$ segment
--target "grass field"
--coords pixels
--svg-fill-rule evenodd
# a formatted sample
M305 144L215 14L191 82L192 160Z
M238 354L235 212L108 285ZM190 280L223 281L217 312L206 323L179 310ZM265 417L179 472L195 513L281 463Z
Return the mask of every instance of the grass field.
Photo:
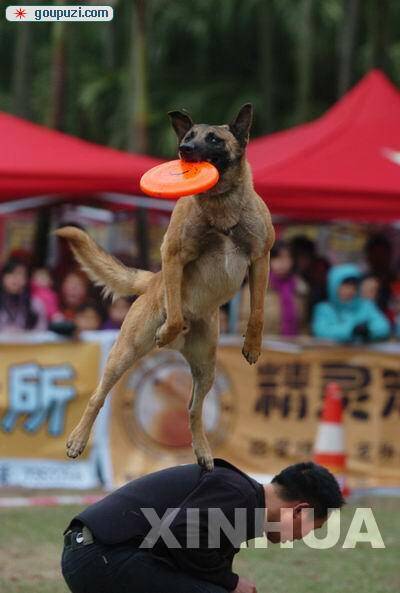
M342 535L338 546L329 550L311 550L301 542L296 542L293 549L283 549L271 545L266 549L247 549L240 552L235 563L235 571L256 581L259 593L368 593L394 593L400 591L400 499L366 499L357 501L357 506L371 506L387 549L372 549L369 543L361 543L354 549L341 549L354 508L349 504L342 515ZM5 509L0 510L0 592L5 593L66 593L67 591L59 571L59 560L61 548L61 533L71 517L81 508L69 506L53 508Z

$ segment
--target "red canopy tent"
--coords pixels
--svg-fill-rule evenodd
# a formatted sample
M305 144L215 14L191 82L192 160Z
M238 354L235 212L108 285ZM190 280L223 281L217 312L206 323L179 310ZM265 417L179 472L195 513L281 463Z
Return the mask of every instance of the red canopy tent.
M374 70L367 75L330 110L317 120L292 129L256 139L249 144L248 156L252 166L256 190L265 200L273 213L308 219L349 219L371 221L388 221L400 218L400 93L380 71Z
M140 194L139 181L142 174L161 161L146 156L125 153L109 148L90 143L82 140L32 123L8 114L0 112L0 202L8 201L30 196L64 194L69 196L105 192L114 192L126 194Z

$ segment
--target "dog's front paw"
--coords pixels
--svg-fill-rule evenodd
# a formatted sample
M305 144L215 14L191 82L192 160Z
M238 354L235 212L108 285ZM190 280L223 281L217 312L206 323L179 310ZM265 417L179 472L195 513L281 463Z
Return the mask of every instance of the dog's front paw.
M251 365L256 363L260 355L261 351L261 349L259 345L255 345L250 342L245 341L244 345L242 349L242 353L245 358L248 362Z
M204 468L208 471L212 471L214 467L214 462L211 450L210 451L209 447L203 446L196 447L194 444L193 446L196 457L198 465Z
M158 347L162 347L172 342L184 329L184 323L169 324L166 322L157 329L155 340Z
M66 446L67 452L67 456L71 458L75 458L82 454L86 446L88 440L88 436L83 434L80 430L75 429L71 434L68 439Z

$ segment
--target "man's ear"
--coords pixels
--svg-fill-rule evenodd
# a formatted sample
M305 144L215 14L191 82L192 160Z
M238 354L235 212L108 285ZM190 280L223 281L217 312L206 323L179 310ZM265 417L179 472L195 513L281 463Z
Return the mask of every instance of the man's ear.
M304 510L302 509L307 509L311 508L309 503L305 502L304 502L296 504L293 508L293 517L295 518L301 515L301 512Z
M252 121L253 111L253 107L251 103L245 103L240 109L235 119L229 124L229 128L231 132L243 148L247 143L249 139L249 134Z
M179 143L185 135L193 125L193 122L191 118L187 113L178 110L176 111L172 111L168 112L169 118L178 138Z

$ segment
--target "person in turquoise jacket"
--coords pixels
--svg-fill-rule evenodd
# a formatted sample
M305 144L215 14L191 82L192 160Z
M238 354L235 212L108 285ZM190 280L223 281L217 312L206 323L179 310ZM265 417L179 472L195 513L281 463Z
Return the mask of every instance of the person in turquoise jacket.
M374 302L360 297L359 292L359 284L361 277L361 273L357 266L349 263L332 267L328 275L328 301L319 303L314 307L312 325L313 334L317 337L344 343L357 343L384 340L390 336L390 323Z

